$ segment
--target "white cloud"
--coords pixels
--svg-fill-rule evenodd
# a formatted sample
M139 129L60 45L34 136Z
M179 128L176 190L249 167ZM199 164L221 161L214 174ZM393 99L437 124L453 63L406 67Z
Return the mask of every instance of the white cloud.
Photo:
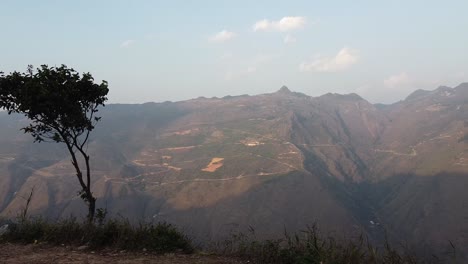
M123 48L127 48L132 45L137 41L130 39L128 40L126 40L121 43L120 47Z
M253 25L253 31L278 31L283 32L290 31L302 28L305 26L306 22L306 17L296 16L294 17L284 17L281 19L277 21L271 21L266 19L258 21Z
M441 85L448 86L456 86L460 83L467 80L466 79L463 74L459 73L439 76L436 74L429 75L428 73L422 74L413 73L409 74L405 72L400 72L400 73L392 75L388 77L383 80L383 85L386 90L395 92L396 91L412 92L417 89L427 89L431 90L436 88Z
M416 90L421 88L424 89L432 89L436 87L416 77L405 72L400 72L400 73L389 76L383 80L367 83L359 87L354 91L373 103L393 103L403 99Z
M270 28L271 26L271 22L265 19L264 20L258 21L253 25L253 30L255 31L266 30Z
M432 74L425 72L409 72L401 71L401 72L394 74L380 80L376 80L372 82L362 85L355 90L355 92L374 103L393 103L402 100L415 91L419 89L429 90L433 90L442 85L451 87L455 87L462 82L467 80L465 75L461 72L453 74L443 75L438 75L438 73L432 73Z
M309 62L305 62L301 63L299 67L300 71L305 72L336 72L345 70L357 63L359 59L359 55L358 51L351 49L345 47L338 52L334 57L319 57Z
M225 42L232 39L237 35L236 33L225 30L223 30L219 32L211 37L210 36L210 41L220 43Z
M296 42L297 40L296 38L290 35L286 35L284 39L284 43L287 44L291 44Z
M388 88L394 89L398 89L405 88L412 85L413 84L413 80L411 79L407 73L403 72L402 73L394 75L391 76L384 80L384 86Z

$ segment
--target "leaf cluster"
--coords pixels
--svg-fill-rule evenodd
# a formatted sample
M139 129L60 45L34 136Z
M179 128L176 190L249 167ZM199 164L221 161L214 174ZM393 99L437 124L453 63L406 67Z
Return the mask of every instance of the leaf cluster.
M75 139L82 135L88 135L100 118L95 116L99 106L104 105L108 91L108 84L105 80L98 84L94 83L94 79L90 73L81 74L63 64L59 67L50 67L43 65L35 70L29 65L26 73L15 72L6 75L0 72L0 107L5 109L10 113L20 113L28 117L33 122L28 126L23 128L24 132L32 134L36 141L50 140L58 142Z

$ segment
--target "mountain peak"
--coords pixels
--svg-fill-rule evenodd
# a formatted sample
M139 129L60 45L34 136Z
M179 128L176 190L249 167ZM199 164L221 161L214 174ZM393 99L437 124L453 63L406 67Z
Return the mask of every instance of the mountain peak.
M411 100L418 99L422 97L427 96L429 93L430 95L430 91L425 90L421 89L419 89L413 92L404 99L407 100Z
M273 93L273 95L277 95L289 97L292 96L292 97L305 98L306 98L310 97L305 94L298 92L294 92L290 90L287 86L282 86L277 92Z
M292 93L287 86L282 86L278 91L278 93L287 94L288 94Z

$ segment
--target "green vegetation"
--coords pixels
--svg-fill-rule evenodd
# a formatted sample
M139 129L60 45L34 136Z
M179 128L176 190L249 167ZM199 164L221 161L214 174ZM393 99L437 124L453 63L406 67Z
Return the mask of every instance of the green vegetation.
M236 234L230 239L215 245L210 254L217 254L245 260L252 263L267 264L323 264L327 263L340 264L361 264L365 263L374 264L387 264L448 263L458 263L455 254L455 247L453 253L449 253L446 259L442 259L432 256L428 259L421 258L406 248L395 249L387 243L379 248L374 246L362 235L357 239L352 240L348 239L338 240L332 237L324 238L315 226L291 235L285 232L284 237L280 239L261 240L256 238L255 233L252 227L247 235L242 233ZM148 223L133 225L127 220L113 220L103 221L106 213L98 210L97 217L97 223L79 222L74 218L53 222L49 222L41 218L33 218L23 219L19 217L17 223L10 223L9 231L0 236L0 243L37 244L44 244L62 246L83 247L84 250L96 250L105 249L136 251L142 251L155 254L176 253L191 254L196 252L191 240L171 224L163 223L154 224Z
M291 235L286 233L282 239L266 240L259 240L255 238L254 230L252 228L250 235L240 234L234 235L232 239L227 241L223 244L218 245L222 250L224 254L236 256L247 259L255 263L284 264L324 264L328 263L339 264L361 264L365 263L374 264L388 264L445 263L446 260L442 260L434 256L429 259L425 259L418 257L412 252L405 248L397 249L393 248L387 243L381 248L377 248L361 235L358 239L339 241L332 237L326 238L320 235L317 228L313 227L301 232ZM457 263L455 257L450 256L450 263Z
M96 200L91 190L91 180L90 157L87 152L88 141L90 133L101 118L96 115L99 107L104 105L107 100L108 84L105 80L100 84L94 83L94 79L90 73L85 73L81 75L73 69L63 65L59 67L50 67L43 65L35 71L30 64L26 73L14 72L5 76L3 72L0 72L0 110L5 109L9 114L16 113L24 115L32 122L21 130L32 135L35 142L46 141L60 143L65 143L72 160L81 189L78 193L88 206L88 221L92 222L94 217ZM85 167L83 171L83 162Z
M124 220L111 220L96 224L82 223L73 218L56 222L49 222L39 218L17 222L10 225L9 231L0 237L0 243L10 242L11 243L45 243L53 245L63 245L79 246L84 245L91 249L113 248L113 249L137 251L142 250L159 254L173 252L192 253L194 249L190 240L172 225L165 223L151 224L153 223L146 223L135 226Z

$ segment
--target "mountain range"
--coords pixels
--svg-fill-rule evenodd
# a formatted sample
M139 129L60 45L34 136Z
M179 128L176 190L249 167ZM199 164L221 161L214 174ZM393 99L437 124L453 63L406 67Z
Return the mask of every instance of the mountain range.
M377 243L386 237L393 241L403 242L419 250L444 251L450 249L450 243L458 247L460 254L468 254L468 134L468 82L454 88L440 87L433 91L417 90L404 100L390 105L372 104L356 94L326 94L317 98L290 91L286 86L271 94L231 96L220 98L200 98L178 102L108 105L99 112L102 117L88 146L93 172L93 191L98 200L98 207L107 208L111 217L121 216L134 221L165 221L176 224L200 240L217 240L226 238L233 232L253 229L259 237L278 237L286 230L294 232L315 224L325 233L354 236L363 233ZM33 189L33 199L29 209L30 214L40 214L52 219L86 214L85 206L78 196L79 187L66 149L58 143L32 143L32 137L19 131L29 123L25 117L0 111L0 217L14 217L25 205L25 198Z

